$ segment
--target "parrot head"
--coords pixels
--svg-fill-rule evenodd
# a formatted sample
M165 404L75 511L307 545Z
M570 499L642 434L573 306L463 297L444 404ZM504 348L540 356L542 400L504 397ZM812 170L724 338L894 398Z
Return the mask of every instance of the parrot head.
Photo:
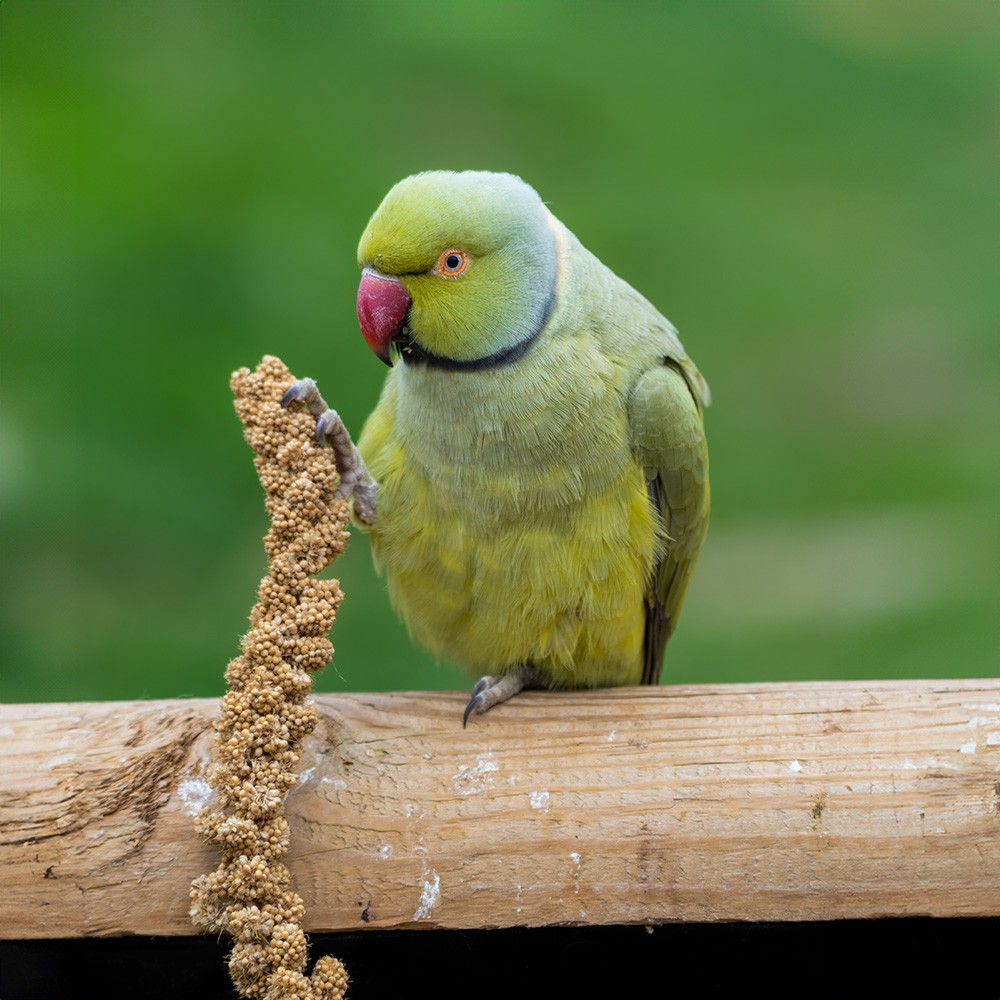
M357 299L358 317L365 340L380 359L391 366L394 347L406 364L421 364L452 369L483 369L515 359L527 349L543 327L554 303L557 268L556 240L549 213L534 190L514 175L485 172L433 171L406 178L391 189L366 226L358 250L358 262L363 271Z

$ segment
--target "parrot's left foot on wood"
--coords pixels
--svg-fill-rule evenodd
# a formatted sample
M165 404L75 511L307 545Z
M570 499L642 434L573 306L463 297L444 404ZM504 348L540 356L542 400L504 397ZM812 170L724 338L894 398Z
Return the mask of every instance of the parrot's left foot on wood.
M377 484L370 474L339 415L326 404L313 379L305 378L297 381L284 393L281 402L283 408L296 401L303 403L317 421L316 428L316 438L318 443L328 442L333 452L336 466L340 479L338 493L345 501L353 498L355 515L368 526L375 522Z
M471 714L483 714L496 705L506 701L526 688L545 686L535 672L531 668L524 667L497 677L487 675L480 678L473 688L470 700L463 713L463 727L464 729Z

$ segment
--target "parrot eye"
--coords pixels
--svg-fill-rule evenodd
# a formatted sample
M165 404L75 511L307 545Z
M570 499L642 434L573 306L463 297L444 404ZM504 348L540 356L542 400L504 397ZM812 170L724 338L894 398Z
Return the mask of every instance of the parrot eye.
M434 269L439 275L450 277L456 277L460 275L467 269L468 257L464 251L456 249L448 249L441 254Z

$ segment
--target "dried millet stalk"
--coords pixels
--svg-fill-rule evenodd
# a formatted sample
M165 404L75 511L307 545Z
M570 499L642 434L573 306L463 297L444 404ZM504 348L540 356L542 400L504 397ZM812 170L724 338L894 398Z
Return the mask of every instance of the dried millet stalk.
M230 662L226 674L229 686L216 727L215 757L207 775L216 795L217 811L204 810L196 821L197 830L223 849L220 868L193 881L191 915L195 924L234 937L228 964L234 983L245 998L343 998L348 979L343 963L331 956L318 959L311 977L304 974L309 951L301 923L305 911L301 898L290 889L290 872L279 860L290 846L283 799L295 782L300 742L317 726L316 708L307 698L313 686L310 675L332 659L333 648L326 637L342 597L337 581L314 578L345 548L348 505L336 496L337 476L331 451L315 445L315 422L305 410L282 410L279 399L294 380L280 359L265 356L254 373L245 368L233 374L231 384L246 439L256 454L254 463L264 490L272 527L264 540L269 566L250 617L251 629L242 640L243 655Z

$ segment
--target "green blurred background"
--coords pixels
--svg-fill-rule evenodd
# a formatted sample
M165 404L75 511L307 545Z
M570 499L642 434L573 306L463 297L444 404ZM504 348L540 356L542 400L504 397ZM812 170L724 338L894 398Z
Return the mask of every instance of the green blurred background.
M1 464L3 700L118 699L218 694L264 570L262 496L231 405L229 371L275 352L299 375L311 374L356 433L376 399L385 370L363 344L354 315L356 241L370 213L394 181L426 167L510 169L526 178L586 245L668 314L712 386L713 526L664 670L668 682L990 675L998 671L997 255L998 7L984 2L503 3L7 2L2 4L2 395ZM366 539L357 536L334 570L348 595L333 633L336 661L317 681L321 691L468 687L466 676L412 648L371 568Z

